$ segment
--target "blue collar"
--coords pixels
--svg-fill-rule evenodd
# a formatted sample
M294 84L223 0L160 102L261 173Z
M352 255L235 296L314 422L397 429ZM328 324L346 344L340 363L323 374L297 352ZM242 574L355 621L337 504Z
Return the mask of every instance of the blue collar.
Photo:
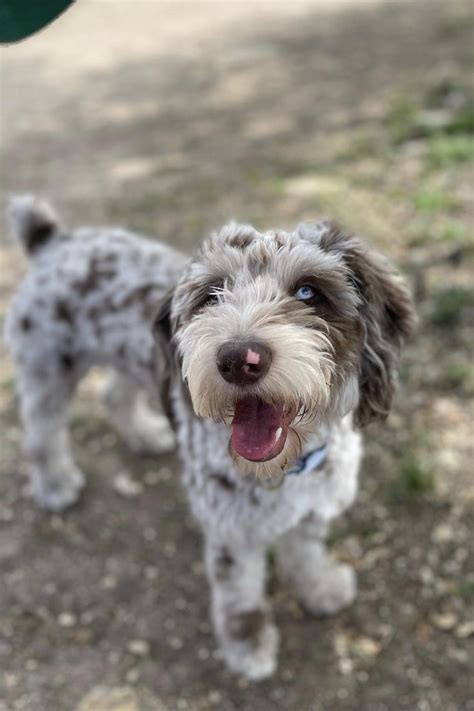
M313 450L304 456L298 459L292 467L285 472L286 475L301 475L313 471L321 466L325 462L327 455L327 444L324 444L317 449Z

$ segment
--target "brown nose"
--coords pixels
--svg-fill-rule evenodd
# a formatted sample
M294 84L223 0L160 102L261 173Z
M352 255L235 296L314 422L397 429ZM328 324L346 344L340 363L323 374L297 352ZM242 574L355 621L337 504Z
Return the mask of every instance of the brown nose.
M255 383L267 373L272 359L272 354L270 348L262 342L251 340L239 341L230 341L223 344L218 351L217 356L217 367L222 377L228 382L237 385L243 386Z

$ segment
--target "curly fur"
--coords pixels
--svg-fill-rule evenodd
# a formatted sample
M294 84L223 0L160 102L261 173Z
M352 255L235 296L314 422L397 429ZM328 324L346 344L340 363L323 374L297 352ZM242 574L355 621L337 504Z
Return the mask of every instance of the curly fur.
M351 505L355 497L361 450L360 434L353 428L386 416L391 404L401 343L412 329L414 318L410 295L398 276L382 257L332 223L304 224L291 233L280 231L261 233L247 225L229 224L204 244L191 261L168 248L118 229L63 231L50 209L25 197L13 208L13 221L20 238L34 261L11 306L7 321L7 339L17 366L20 399L34 492L40 505L59 510L75 500L84 478L71 459L64 417L66 404L79 378L94 364L110 365L117 373L106 398L115 424L133 447L152 444L167 450L173 442L162 417L154 427L136 414L139 390L164 394L163 406L173 421L183 464L183 481L193 513L203 529L214 628L229 668L252 679L263 679L276 669L278 635L265 594L265 551L274 545L280 571L309 611L328 615L353 602L356 592L355 574L348 566L334 563L323 544L330 521ZM229 428L236 403L245 394L285 407L292 419L282 451L267 462L249 462L229 447ZM224 343L241 338L261 339L272 352L272 364L264 377L251 385L234 385L221 378L217 365L217 352ZM326 443L328 456L318 470L299 476L284 476L280 488L267 489L298 457ZM294 298L300 284L311 284L318 297L310 306ZM154 323L155 347L150 313L155 309Z

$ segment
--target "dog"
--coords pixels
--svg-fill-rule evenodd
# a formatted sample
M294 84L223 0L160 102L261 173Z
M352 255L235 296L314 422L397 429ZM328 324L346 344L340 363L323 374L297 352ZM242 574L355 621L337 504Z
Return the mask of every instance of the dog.
M15 232L32 260L32 266L13 302L6 321L7 340L17 367L20 402L33 492L40 506L58 511L74 503L85 480L70 456L64 410L77 382L93 364L109 366L116 372L105 396L114 425L134 449L144 446L167 452L174 443L165 415L137 414L140 392L160 398L177 438L183 466L182 478L194 516L202 527L214 630L228 668L253 680L265 679L276 670L279 637L265 593L266 551L272 546L280 576L290 585L306 610L317 615L333 614L352 603L357 595L354 570L330 557L324 544L330 522L354 502L362 448L360 429L373 420L385 420L391 407L401 346L413 329L415 318L411 295L401 278L381 255L331 221L300 225L293 231L258 231L251 226L231 223L205 241L192 260L158 243L118 229L64 231L51 207L28 196L14 200L10 214Z

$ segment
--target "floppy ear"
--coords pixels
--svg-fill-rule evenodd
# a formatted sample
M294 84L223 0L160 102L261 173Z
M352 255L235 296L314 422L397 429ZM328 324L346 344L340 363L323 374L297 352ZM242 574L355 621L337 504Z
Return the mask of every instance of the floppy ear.
M158 373L160 393L163 409L173 427L175 423L170 394L171 378L172 373L176 365L176 353L173 341L173 330L171 318L171 307L173 295L173 290L166 295L161 303L153 320L153 333L159 352Z
M318 227L317 243L322 250L341 255L348 269L348 276L357 289L360 299L359 310L365 333L359 373L359 401L355 414L355 425L362 426L373 420L384 420L389 413L397 381L397 370L400 352L404 339L412 333L416 322L416 318L411 294L400 276L385 258L358 238L344 233L338 226L332 223L321 223Z
M167 294L159 305L155 316L153 320L153 334L164 362L163 371L168 378L175 364L176 358L176 353L173 341L173 329L171 317L171 308L173 296L173 290Z

